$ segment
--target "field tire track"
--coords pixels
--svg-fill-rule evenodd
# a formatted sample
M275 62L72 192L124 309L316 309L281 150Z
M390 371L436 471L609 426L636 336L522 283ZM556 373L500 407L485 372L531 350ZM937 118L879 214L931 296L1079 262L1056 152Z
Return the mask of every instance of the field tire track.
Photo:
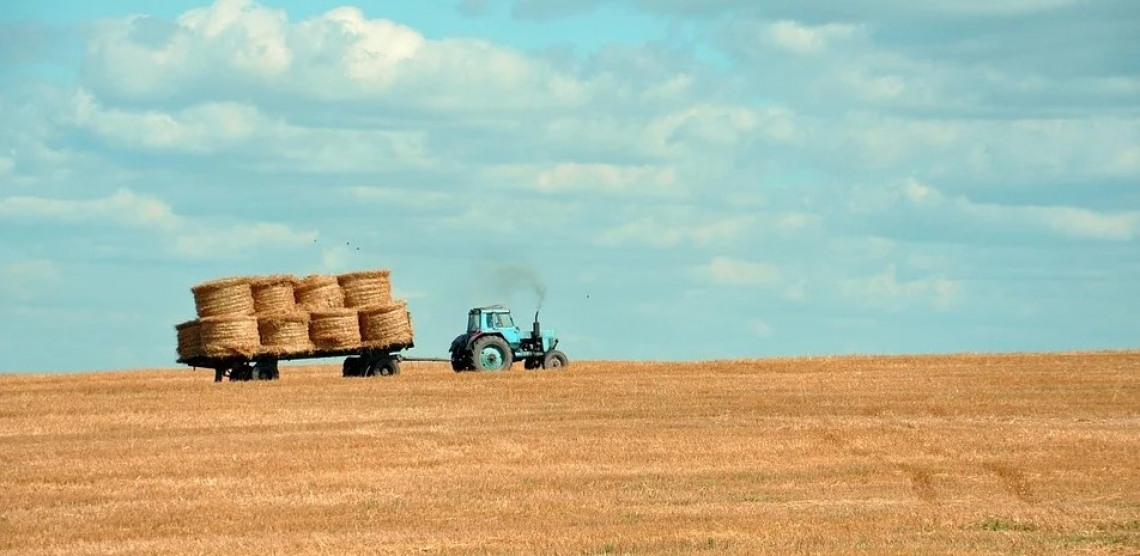
M1005 489L1020 501L1031 504L1036 501L1031 488L1029 482L1021 471L1015 467L1009 465L997 463L985 463L982 467L1000 479Z

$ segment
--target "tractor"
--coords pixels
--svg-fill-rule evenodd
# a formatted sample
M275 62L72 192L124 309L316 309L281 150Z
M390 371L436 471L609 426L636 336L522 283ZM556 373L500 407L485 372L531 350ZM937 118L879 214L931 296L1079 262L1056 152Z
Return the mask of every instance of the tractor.
M525 335L515 324L509 309L501 305L472 308L468 315L467 331L454 339L450 347L450 359L454 372L475 371L508 371L515 361L522 360L526 369L555 369L568 366L568 359L564 353L556 349L558 341L555 331L541 329L536 310L534 323L529 335Z

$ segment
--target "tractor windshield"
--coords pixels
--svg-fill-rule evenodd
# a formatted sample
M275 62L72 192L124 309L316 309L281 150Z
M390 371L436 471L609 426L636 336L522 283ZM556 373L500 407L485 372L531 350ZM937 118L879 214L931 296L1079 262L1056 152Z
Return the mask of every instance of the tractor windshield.
M481 330L480 315L478 312L473 312L469 314L468 328L467 326L468 332L477 332Z

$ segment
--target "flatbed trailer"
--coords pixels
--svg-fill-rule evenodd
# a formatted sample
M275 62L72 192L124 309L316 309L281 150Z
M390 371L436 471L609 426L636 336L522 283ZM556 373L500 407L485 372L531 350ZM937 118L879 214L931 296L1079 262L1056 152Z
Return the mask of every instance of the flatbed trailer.
M400 363L405 361L418 362L449 362L451 359L409 357L400 352L415 347L413 343L391 345L383 348L353 347L338 349L320 349L303 352L280 354L266 353L249 356L237 354L226 356L198 356L177 359L178 363L197 368L209 368L215 371L214 382L220 382L227 377L232 381L261 380L275 380L279 378L278 362L285 361L346 357L342 367L342 377L394 376L400 374Z

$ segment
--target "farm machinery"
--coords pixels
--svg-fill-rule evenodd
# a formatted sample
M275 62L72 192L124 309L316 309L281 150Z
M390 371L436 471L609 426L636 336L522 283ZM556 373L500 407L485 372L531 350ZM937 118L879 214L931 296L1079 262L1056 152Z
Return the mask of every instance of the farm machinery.
M454 339L449 349L452 368L455 372L476 371L496 371L509 370L513 363L521 360L527 370L559 368L569 365L565 354L556 348L559 342L554 330L543 330L539 322L537 310L529 335L525 335L514 322L510 310L501 305L472 308L469 312L467 331Z
M221 382L227 376L231 381L274 380L279 378L278 362L284 360L292 360L343 357L342 377L382 377L400 375L400 363L405 361L450 362L454 372L466 372L507 371L517 361L521 361L527 370L564 368L569 364L567 356L557 348L559 340L554 330L540 327L537 311L531 328L526 335L514 322L510 310L502 304L472 308L468 313L467 330L453 340L449 349L450 358L410 357L401 352L416 346L414 341L373 349L363 345L332 350L322 349L290 354L259 354L247 357L235 354L222 357L199 356L179 358L178 362L198 367L215 369L215 381Z

